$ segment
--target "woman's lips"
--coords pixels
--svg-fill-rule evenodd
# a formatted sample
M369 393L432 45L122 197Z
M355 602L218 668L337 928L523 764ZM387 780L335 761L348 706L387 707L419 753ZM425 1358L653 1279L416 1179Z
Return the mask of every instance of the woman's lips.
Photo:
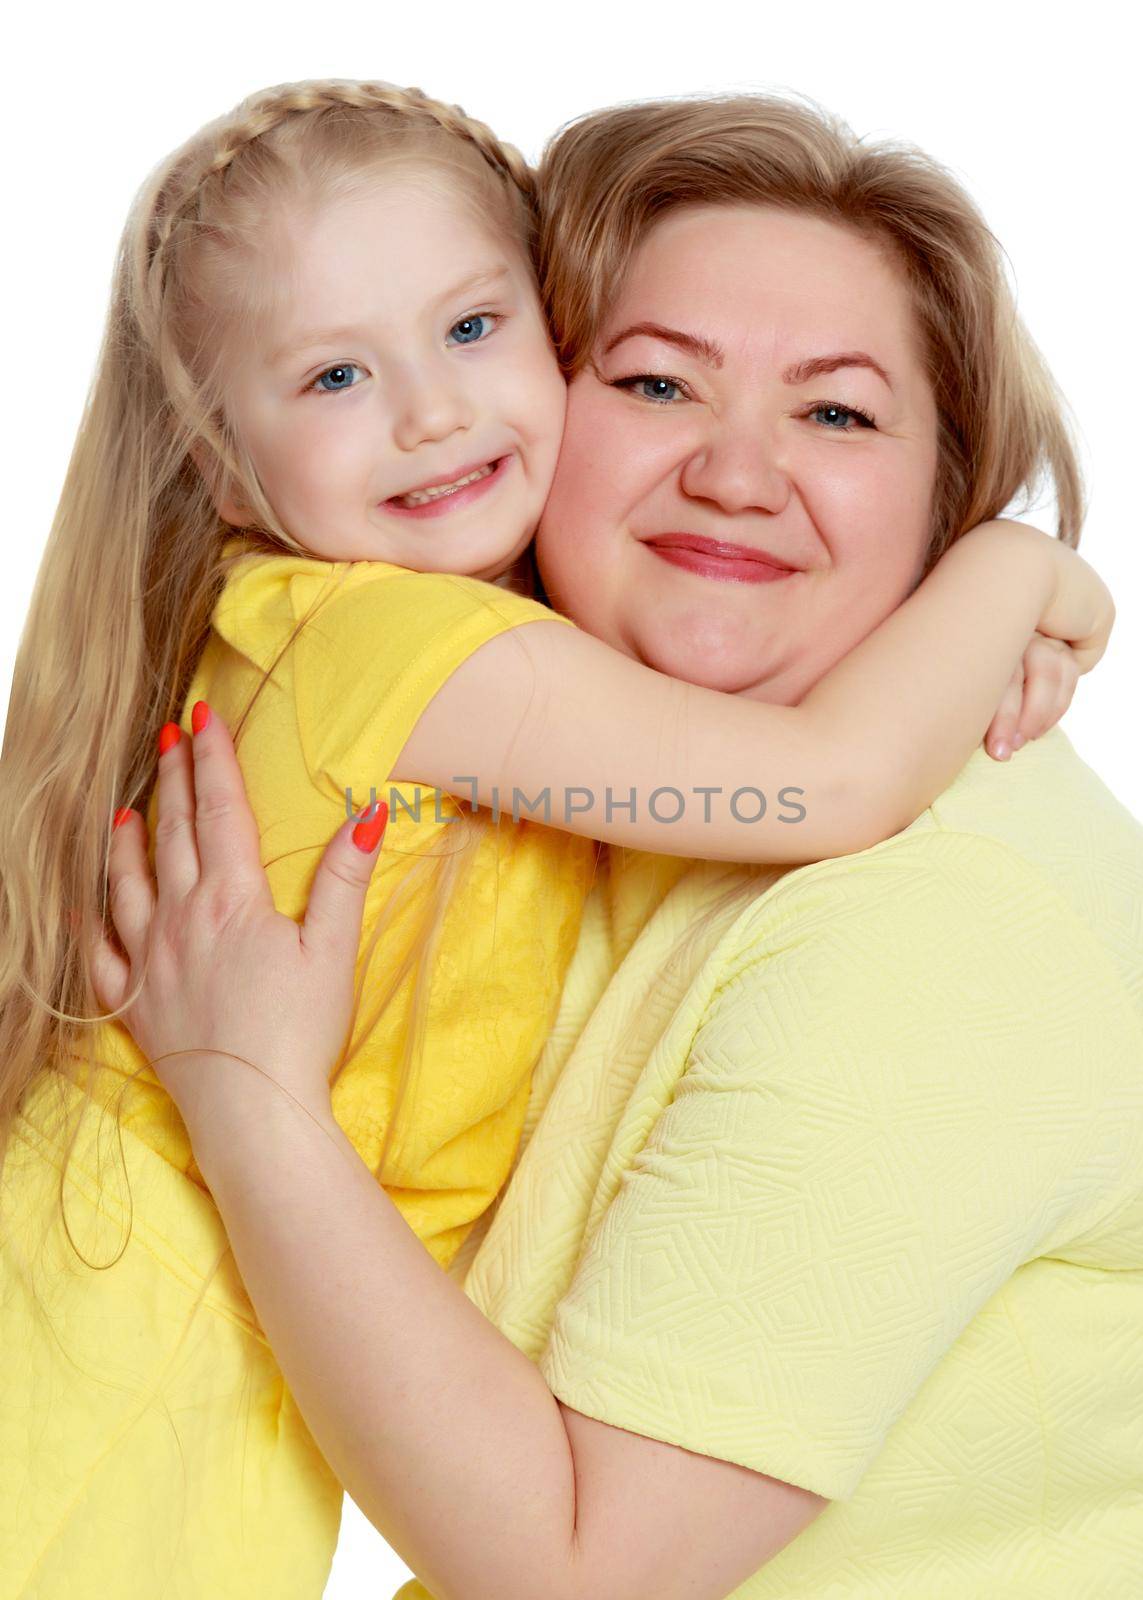
M688 534L666 534L644 542L659 556L672 564L704 576L725 581L755 583L767 583L795 575L798 570L775 562L761 553L743 547Z

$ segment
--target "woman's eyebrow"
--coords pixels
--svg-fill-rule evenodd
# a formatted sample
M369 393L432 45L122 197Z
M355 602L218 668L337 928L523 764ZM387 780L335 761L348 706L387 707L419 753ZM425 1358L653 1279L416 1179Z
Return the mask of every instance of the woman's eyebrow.
M607 355L625 339L643 335L674 345L714 369L721 369L725 358L722 348L714 341L651 321L642 321L626 327L607 341L602 354ZM787 367L781 376L787 385L797 385L845 367L863 367L875 371L887 386L892 389L890 377L882 366L865 352L851 351L806 359Z
M604 347L603 354L607 355L619 344L627 339L641 335L655 338L676 346L712 368L720 369L724 363L724 355L720 347L713 341L650 321L642 321L629 326L612 337Z
M852 351L807 359L792 365L783 372L783 382L792 385L802 384L815 377L830 373L845 367L862 367L875 371L889 389L893 387L889 376L883 367L869 355L860 351Z

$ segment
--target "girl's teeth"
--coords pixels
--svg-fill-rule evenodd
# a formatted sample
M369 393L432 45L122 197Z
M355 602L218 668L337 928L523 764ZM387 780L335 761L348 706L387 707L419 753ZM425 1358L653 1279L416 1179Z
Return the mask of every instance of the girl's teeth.
M469 484L490 475L494 469L494 463L490 463L451 484L420 491L416 491L395 498L395 503L402 506L411 507L426 503L431 500L455 493Z

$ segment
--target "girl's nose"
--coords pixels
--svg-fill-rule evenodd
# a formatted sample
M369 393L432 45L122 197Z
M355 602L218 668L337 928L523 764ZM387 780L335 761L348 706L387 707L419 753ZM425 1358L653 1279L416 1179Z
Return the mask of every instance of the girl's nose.
M394 439L400 449L412 451L425 442L440 441L459 429L470 427L473 421L473 409L458 376L447 371L434 370L406 374L394 402Z
M713 425L687 458L681 474L681 485L686 494L711 501L729 514L759 508L775 515L784 509L790 497L790 482L779 441L775 434L756 423L722 421Z

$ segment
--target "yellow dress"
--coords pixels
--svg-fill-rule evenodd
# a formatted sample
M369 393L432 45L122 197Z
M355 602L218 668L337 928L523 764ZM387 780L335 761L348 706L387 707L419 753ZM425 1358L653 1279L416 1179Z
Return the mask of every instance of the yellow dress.
M831 1501L810 1526L734 1592L734 1600L1107 1600L1143 1595L1143 828L1082 761L1058 727L1002 765L978 749L949 788L904 831L864 852L782 871L607 853L589 903L556 1026L538 1066L514 1172L449 1269L482 1313L536 1363L556 1398L586 1416L805 1487ZM427 1600L415 1578L400 1588L400 1600Z
M123 1027L106 1024L95 1037L94 1108L83 1118L61 1198L61 1170L81 1091L55 1075L33 1084L16 1124L0 1204L0 1591L5 1600L253 1600L316 1600L324 1587L337 1537L342 1493L294 1407L237 1273L177 1110ZM368 894L361 952L385 908L396 908L371 961L358 961L365 981L351 1053L332 1088L334 1114L366 1162L376 1171L412 1013L415 968L376 1018L379 1003L414 942L439 866L468 825L468 808L426 786L389 784L394 763L420 713L454 670L482 643L511 628L561 617L544 606L479 580L364 562L345 564L253 552L231 567L183 713L204 698L232 730L270 671L235 741L278 909L300 919L320 855L348 811L392 794L391 818ZM386 1173L386 1191L444 1269L505 1179L518 1143L534 1065L554 1019L595 863L593 842L506 815L485 836L454 894L434 953L422 1048Z

